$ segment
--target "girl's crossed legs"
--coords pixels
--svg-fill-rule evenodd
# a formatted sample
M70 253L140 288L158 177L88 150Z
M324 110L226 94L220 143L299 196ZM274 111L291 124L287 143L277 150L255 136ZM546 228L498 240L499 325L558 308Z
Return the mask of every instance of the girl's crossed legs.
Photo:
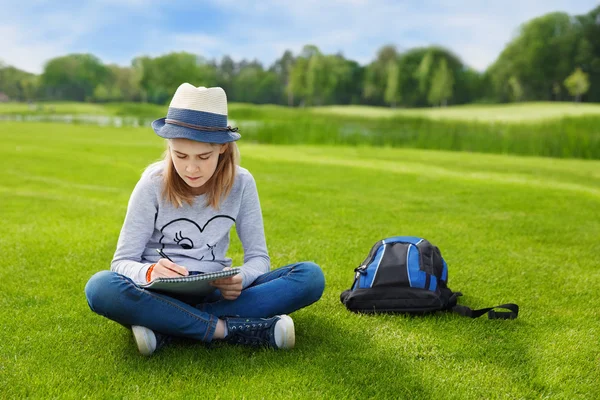
M208 342L212 340L219 317L239 317L249 319L267 318L290 313L316 302L322 295L325 283L323 274L319 266L311 262L301 262L282 267L259 276L250 286L243 290L238 298L232 301L222 299L217 291L206 297L203 302L194 306L176 298L140 288L131 279L111 271L101 271L92 276L86 285L85 292L89 306L95 312L125 326L141 326L165 335L185 337Z

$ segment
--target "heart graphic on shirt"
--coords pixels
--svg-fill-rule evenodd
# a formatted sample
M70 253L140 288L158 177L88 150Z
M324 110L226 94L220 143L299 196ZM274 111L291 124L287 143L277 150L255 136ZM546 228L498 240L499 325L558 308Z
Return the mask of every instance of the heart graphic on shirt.
M192 220L185 218L181 218L173 220L163 226L160 231L163 235L158 242L162 244L163 249L170 243L174 243L184 249L198 249L206 247L210 250L213 260L215 259L214 250L216 243L220 238L219 232L211 228L210 223L218 219L227 219L231 221L232 226L236 219L226 215L217 215L208 220L202 227ZM212 227L217 227L213 223ZM203 255L200 260L204 259ZM218 230L222 233L222 229ZM209 242L213 242L212 246Z

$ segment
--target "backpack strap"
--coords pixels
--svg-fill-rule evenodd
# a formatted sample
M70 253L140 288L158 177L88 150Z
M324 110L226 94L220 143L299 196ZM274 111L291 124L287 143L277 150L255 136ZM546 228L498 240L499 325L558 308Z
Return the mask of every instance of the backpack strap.
M478 318L488 312L488 319L514 319L518 317L519 308L517 304L510 303L488 308L474 310L466 306L457 304L458 297L462 296L462 292L451 292L453 293L449 296L448 307L451 311L463 316L473 318ZM498 312L493 309L502 308L509 311L502 311ZM441 289L445 291L450 289Z
M511 303L505 304L493 307L475 310L465 306L461 305L456 305L450 309L460 315L472 318L477 318L487 313L489 319L513 319L517 318L519 310L518 305ZM494 308L501 308L509 311L495 311Z

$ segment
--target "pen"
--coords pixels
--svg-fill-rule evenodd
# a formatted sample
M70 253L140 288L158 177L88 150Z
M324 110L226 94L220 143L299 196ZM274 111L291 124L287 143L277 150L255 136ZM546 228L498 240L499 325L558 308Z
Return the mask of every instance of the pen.
M165 258L170 261L173 262L175 262L163 252L162 249L156 249L156 250L161 257Z
M156 250L160 256L174 263L174 261L161 250L163 249L156 249ZM177 271L173 271L176 272L180 275L185 276L183 275Z

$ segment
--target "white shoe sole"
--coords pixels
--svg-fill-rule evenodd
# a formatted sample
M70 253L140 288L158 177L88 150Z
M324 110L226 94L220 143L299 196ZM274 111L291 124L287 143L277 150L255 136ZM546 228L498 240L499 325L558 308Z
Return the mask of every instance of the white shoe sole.
M156 337L153 331L145 327L141 326L132 326L132 330L136 344L140 353L145 356L151 356L155 350L157 345L156 341Z
M275 334L275 341L278 349L290 349L294 347L295 343L295 330L294 323L291 317L287 315L279 315L280 319L276 322L274 334Z

